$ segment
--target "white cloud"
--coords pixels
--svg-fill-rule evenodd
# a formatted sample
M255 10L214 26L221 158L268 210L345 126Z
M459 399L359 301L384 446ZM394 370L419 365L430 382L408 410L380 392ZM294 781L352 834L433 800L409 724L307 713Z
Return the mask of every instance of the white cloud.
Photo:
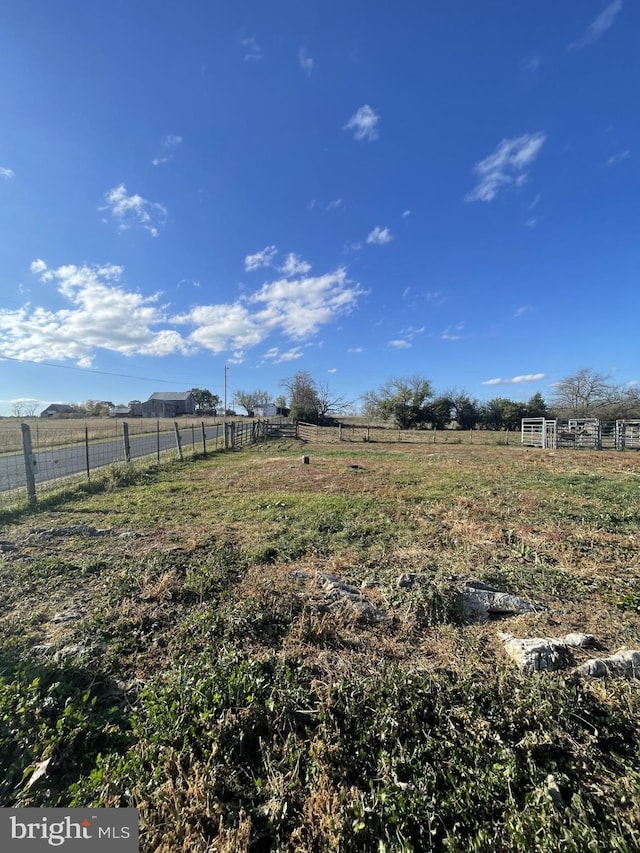
M391 340L387 342L387 346L391 348L400 350L401 349L409 349L412 345L408 341L401 339L397 339L395 340Z
M441 339L445 340L456 341L461 338L461 333L464 328L464 322L460 322L452 326L447 327L441 334Z
M402 217L406 219L407 218L411 215L412 211L410 210L406 210L402 213Z
M383 245L392 241L394 238L387 227L383 228L376 226L368 235L366 241L368 244Z
M364 293L359 286L348 281L345 268L340 268L334 272L312 277L303 277L297 280L283 279L265 284L248 300L251 306L256 306L257 312L254 317L265 333L276 329L293 339L300 339L315 334L320 326L334 321L337 317L350 312L357 302L358 297Z
M364 352L364 348L362 347L356 347L352 348L349 348L347 351L349 352L360 353Z
M353 131L355 140L360 140L375 141L379 136L378 126L380 121L380 117L370 106L365 104L357 110L355 114L351 117L343 129Z
M304 353L301 347L294 347L285 352L281 352L277 347L273 347L264 354L264 357L271 360L276 364L284 363L290 361L295 360L302 357Z
M5 167L0 167L0 178L7 179L11 179L16 175L12 169Z
M298 257L295 253L289 253L286 258L284 264L279 269L285 276L290 277L297 275L303 275L307 273L311 270L311 265L307 262Z
M546 135L542 132L525 134L511 139L503 139L499 144L494 152L475 165L474 170L479 179L475 188L465 197L465 201L492 201L502 189L512 185L521 186L527 181L529 168L536 158L546 139Z
M43 273L47 270L47 266L45 262L41 259L37 259L31 263L30 267L30 271L35 274L39 274Z
M338 369L336 368L330 368L326 371L330 374L334 374L338 372Z
M165 136L162 143L164 147L169 148L173 148L179 146L183 141L183 136L168 134L170 135Z
M522 305L517 308L514 313L514 317L520 317L530 312L534 309L528 305Z
M531 229L535 228L539 220L538 217L531 217L524 221L525 228L526 227Z
M623 6L622 0L613 0L594 20L587 28L581 39L568 45L568 50L585 47L593 43L603 36L606 31L610 29Z
M336 198L327 204L325 211L328 211L342 207L343 203L343 198Z
M306 46L301 46L298 54L299 62L300 66L304 72L308 75L310 75L315 67L315 63L313 59L309 54Z
M106 205L99 210L108 210L118 223L120 231L136 226L142 227L154 237L158 236L158 228L166 222L167 211L164 205L147 200L138 194L127 195L126 185L122 184L106 192L105 197Z
M200 349L232 352L235 360L242 359L246 349L260 344L271 335L282 335L298 343L316 334L321 327L352 311L364 290L348 279L344 269L313 277L285 278L263 284L259 290L229 303L195 305L182 314L170 316L167 306L159 305L160 293L147 296L127 289L122 283L123 268L115 265L93 266L66 265L52 270L39 258L30 267L42 282L55 284L66 305L57 311L26 305L17 310L0 310L0 348L8 356L39 361L50 359L70 360L89 367L98 348L126 355L142 354L160 356L171 354L190 354ZM301 349L297 345L286 352L278 352L274 356L284 361L299 357Z
M55 311L27 304L18 310L0 310L0 340L3 352L12 357L40 361L52 359L71 360L84 367L90 366L98 348L126 355L143 354L161 355L170 352L188 352L190 348L180 335L167 327L163 308L158 305L159 294L145 296L128 290L121 285L122 268L114 265L96 266L67 265L50 270L44 261L38 259L31 264L31 269L44 283L53 283L66 304L64 308Z
M266 247L262 250L252 255L247 255L245 258L245 271L254 271L261 268L271 266L278 250L275 246L271 245Z
M609 157L606 162L607 166L615 165L623 162L630 157L631 153L630 148Z
M245 49L244 60L255 62L260 61L263 57L262 49L257 40L256 36L254 35L242 40L241 44Z
M534 374L522 375L509 378L495 378L483 381L480 384L489 386L507 384L518 384L535 381L539 381L545 377L545 373L536 373Z

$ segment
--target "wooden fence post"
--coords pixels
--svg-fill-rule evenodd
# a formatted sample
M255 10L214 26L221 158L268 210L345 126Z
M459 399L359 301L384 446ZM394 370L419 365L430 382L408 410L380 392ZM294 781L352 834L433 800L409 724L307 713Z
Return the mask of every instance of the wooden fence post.
M26 479L27 497L29 507L32 508L36 506L36 495L35 474L36 460L33 454L30 428L28 424L22 422L21 426Z
M156 448L157 462L160 463L160 423L158 418L156 425Z
M179 428L177 421L174 421L174 428L176 441L176 445L180 461L183 462L184 458L182 448L181 438Z
M206 441L206 431L204 421L202 421L201 424L202 439L203 447L203 455L205 458L207 454Z
M123 421L123 434L124 450L125 460L128 464L131 460L131 456L129 436L129 426L127 422Z

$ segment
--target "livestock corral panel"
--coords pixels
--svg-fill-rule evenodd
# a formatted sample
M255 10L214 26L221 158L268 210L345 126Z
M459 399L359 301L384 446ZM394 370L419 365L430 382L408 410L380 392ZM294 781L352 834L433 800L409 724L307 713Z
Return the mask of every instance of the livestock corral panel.
M613 422L603 422L594 418L554 419L538 418L524 418L521 425L521 445L551 449L563 448L584 449L640 449L640 419L624 419Z

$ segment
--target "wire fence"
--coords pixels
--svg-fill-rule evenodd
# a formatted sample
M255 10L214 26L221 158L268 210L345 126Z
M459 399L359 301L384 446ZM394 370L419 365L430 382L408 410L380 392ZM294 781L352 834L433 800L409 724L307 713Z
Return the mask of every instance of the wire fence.
M264 439L281 421L251 420L226 422L212 419L192 422L147 419L143 421L125 421L97 423L66 422L63 426L13 421L11 427L5 424L0 432L0 511L19 509L25 506L35 507L44 494L62 491L78 482L86 482L109 473L110 466L129 465L133 462L158 463L164 460L191 458L224 449L238 449Z
M296 436L304 441L324 443L343 442L404 443L437 444L515 445L520 443L520 432L504 430L417 429L404 430L389 426L371 426L345 423L333 426L323 426L301 422L297 422Z

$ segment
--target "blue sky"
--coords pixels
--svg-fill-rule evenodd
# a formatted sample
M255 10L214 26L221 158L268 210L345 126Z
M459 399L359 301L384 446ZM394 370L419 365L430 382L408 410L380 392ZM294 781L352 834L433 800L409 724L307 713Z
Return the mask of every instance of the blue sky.
M623 384L640 382L638 339L640 246L638 205L640 130L638 117L640 5L629 0L446 0L348 0L245 0L173 2L7 0L0 32L0 414L10 414L14 401L72 402L104 398L120 404L160 391L205 387L222 396L226 363L229 401L236 389L281 393L280 381L302 369L352 401L392 377L420 373L431 379L438 393L455 386L478 398L550 396L555 381L588 366Z

